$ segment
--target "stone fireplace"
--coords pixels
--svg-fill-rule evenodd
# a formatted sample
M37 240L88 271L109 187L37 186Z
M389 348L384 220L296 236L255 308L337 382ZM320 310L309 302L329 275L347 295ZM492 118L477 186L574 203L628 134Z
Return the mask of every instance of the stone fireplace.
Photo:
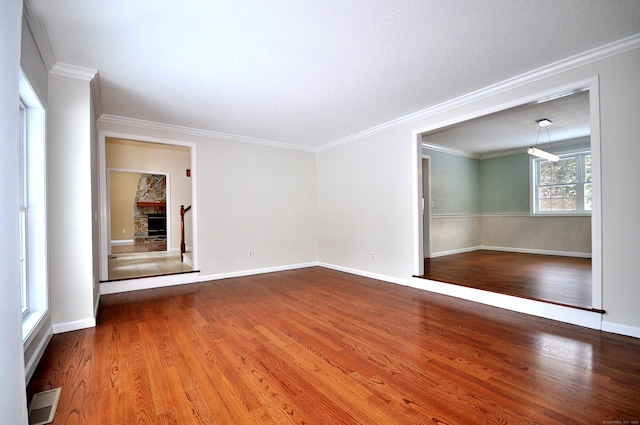
M166 175L142 174L139 181L134 203L134 243L150 243L166 241L167 235L166 210Z

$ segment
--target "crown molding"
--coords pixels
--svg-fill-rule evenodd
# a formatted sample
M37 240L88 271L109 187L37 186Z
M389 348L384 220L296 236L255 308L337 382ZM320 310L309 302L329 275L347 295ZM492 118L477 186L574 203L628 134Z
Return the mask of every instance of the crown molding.
M49 72L57 62L55 56L44 22L40 19L35 17L31 12L31 0L25 0L24 2L23 13L32 34L36 43L37 48L45 66Z
M640 47L640 33L617 41L564 59L539 68L442 103L401 117L376 126L371 128L317 147L315 152L321 152L345 144L417 121L476 101L490 97L515 88L595 62L636 49Z
M427 149L453 155L479 160L484 160L520 154L526 154L528 147L516 148L485 154L478 155L467 151L424 142L420 145ZM578 137L580 138L569 139L553 143L553 148L563 148L590 142L590 137ZM558 152L561 156L563 152Z
M171 132L181 134L227 141L245 143L276 148L301 151L315 152L314 148L269 140L231 134L169 124L107 114L101 114L97 122L129 126L144 129Z
M478 160L481 159L481 156L462 150L447 147L434 144L426 143L422 142L421 145L422 147L430 150L449 154Z
M98 75L98 71L94 69L63 63L57 62L50 71L50 73L57 75L89 81L91 81Z

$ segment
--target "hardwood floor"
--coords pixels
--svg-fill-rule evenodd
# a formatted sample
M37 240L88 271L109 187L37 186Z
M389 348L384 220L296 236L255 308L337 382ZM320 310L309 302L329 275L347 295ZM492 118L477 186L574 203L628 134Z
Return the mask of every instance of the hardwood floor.
M495 292L585 309L592 309L592 280L591 259L483 250L433 258L424 260L425 268L424 278Z
M96 328L54 335L28 388L29 394L51 388L63 387L54 424L500 424L581 424L632 423L640 418L640 340L560 323L318 267L305 269L103 296Z

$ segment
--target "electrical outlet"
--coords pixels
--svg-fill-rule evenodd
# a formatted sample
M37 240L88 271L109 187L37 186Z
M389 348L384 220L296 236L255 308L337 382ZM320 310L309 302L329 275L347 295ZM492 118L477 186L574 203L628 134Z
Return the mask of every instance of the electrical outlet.
M371 254L371 258L374 259L375 257L375 252L372 251Z
M254 255L252 250L249 250L248 253L248 257L253 257L253 255Z
M126 229L122 229L122 233L125 234L126 234Z

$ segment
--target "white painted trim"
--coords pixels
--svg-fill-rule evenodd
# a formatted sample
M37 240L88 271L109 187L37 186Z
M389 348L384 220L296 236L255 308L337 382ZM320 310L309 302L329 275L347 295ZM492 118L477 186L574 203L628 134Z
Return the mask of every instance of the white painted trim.
M618 334L632 337L636 338L640 338L640 328L611 322L603 320L602 323L602 331Z
M435 252L433 253L432 254L431 258L435 258L440 257L464 253L476 251L481 249L481 247L477 246L473 246L475 247L468 247L451 250Z
M191 273L187 273L168 275L155 276L143 278L139 278L122 280L100 282L100 289L101 295L106 295L125 292L147 289L159 288L163 287L188 284L196 283L200 281L198 271Z
M101 283L101 295L113 294L137 290L203 282L289 270L318 266L364 277L455 297L513 311L594 329L640 338L640 328L601 321L601 314L593 312L500 294L418 278L404 279L321 262L311 262L291 265L201 276L197 273L118 281ZM62 324L54 328L55 333L64 332Z
M40 17L35 17L31 11L30 2L28 1L23 1L23 12L32 33L37 46L37 48L41 56L47 71L51 70L55 64L56 60L44 21Z
M197 283L239 277L305 268L319 266L318 262L303 263L247 270L209 275L201 275L199 272L141 278L101 282L101 295L113 294L138 290Z
M408 286L406 279L394 277L352 268L326 263L320 262L318 265L322 267L343 272L382 281L401 285Z
M455 285L419 278L403 279L325 263L320 263L319 266L374 279L459 298L508 310L594 329L601 329L601 313L572 308L544 302L532 300Z
M317 148L315 152L321 152L330 149L411 123L445 111L453 109L527 84L565 72L569 70L617 55L640 47L640 33L632 36L564 59L492 85L445 102L387 122L363 131L328 143ZM471 116L459 121L452 121L449 125L468 120L476 116ZM504 106L492 112L497 112L512 106ZM443 127L447 125L440 125L436 128ZM549 97L556 93L549 93Z
M422 148L428 149L428 150L440 152L452 155L464 157L479 160L481 159L481 156L462 150L452 148L429 143L422 142L421 144Z
M601 164L600 160L599 95L599 81L598 76L594 76L519 98L478 110L440 122L435 122L425 127L412 130L412 142L417 149L421 151L423 133L527 103L543 98L556 96L560 93L570 92L579 89L588 89L590 101L592 172L592 218L591 223L592 229L592 305L594 309L602 309L602 257L601 246L602 242L601 225L601 217L602 213L600 199L601 194L600 171ZM422 275L424 254L421 244L423 230L420 210L416 208L414 214L414 275ZM421 188L421 177L420 173L421 161L414 155L412 169L414 180L414 205L418 203L421 195L416 188ZM474 99L473 93L467 97L459 98L453 105L462 106L458 103L462 98L467 98L467 104ZM636 49L640 44L640 35L634 37ZM520 86L532 82L526 79L520 79ZM487 95L491 93L496 94L502 90L493 92L488 88Z
M94 306L94 317L96 320L97 322L97 318L99 309L100 302L100 298L102 294L101 291L101 289L98 285L98 291L96 299L94 301L95 305Z
M99 70L90 82L90 86L92 94L92 100L94 108L95 117L98 117L102 115L102 101L100 85Z
M108 184L107 180L108 176L106 164L106 138L109 137L130 140L152 143L182 146L190 148L191 178L192 249L193 269L197 270L198 266L198 221L197 217L198 213L197 202L197 162L196 143L173 139L155 137L143 136L135 134L112 131L99 130L98 142L99 168L99 183L100 223L100 280L104 281L108 280L108 256L110 252L110 248L109 244L110 238L109 197L107 192Z
M98 122L109 123L128 126L132 127L170 132L178 134L190 135L227 141L246 143L277 148L311 152L315 152L314 148L287 143L226 133L180 126L144 120L106 114L103 114L99 117Z
M424 224L422 199L424 190L423 185L422 164L424 155L421 144L422 140L421 132L412 131L412 163L411 165L413 178L412 185L413 201L412 199L413 211L413 251L414 255L413 262L413 275L424 275ZM431 225L431 206L429 206L429 220L428 224ZM429 241L430 246L432 241Z
M95 327L96 325L96 321L95 317L91 317L83 319L69 322L59 323L53 324L53 333L56 334L72 331Z
M134 240L132 239L129 239L125 240L111 240L110 243L111 246L130 245L134 243Z
M291 270L318 266L319 262L309 262L307 263L302 263L287 265L256 269L244 270L240 271L200 276L199 282L201 282L247 276Z
M492 246L486 246L482 245L479 249L486 250L506 252L523 253L530 254L545 255L560 256L582 258L592 258L592 254L589 252L558 251L554 250L532 249L526 248L502 247Z
M592 162L591 176L592 178L592 207L591 216L592 258L598 260L592 262L592 304L594 308L603 309L602 293L603 289L602 280L602 215L601 152L599 86L599 76L594 76L589 83L590 115L590 142Z
M591 253L566 251L544 250L536 249L508 247L486 246L482 245L480 246L476 246L432 253L432 258L440 257L476 251L480 250L484 250L504 252L523 253L527 254L544 255L559 256L581 258L590 258L592 257Z
M538 301L491 292L435 281L418 278L413 278L407 285L415 288L463 299L508 310L594 329L601 329L601 313L589 311Z
M40 339L32 355L25 365L25 383L28 384L32 377L53 335L53 328L50 326L46 331L44 337Z
M63 63L57 62L50 71L51 74L72 78L84 80L90 82L95 78L98 73L98 71L94 69Z

